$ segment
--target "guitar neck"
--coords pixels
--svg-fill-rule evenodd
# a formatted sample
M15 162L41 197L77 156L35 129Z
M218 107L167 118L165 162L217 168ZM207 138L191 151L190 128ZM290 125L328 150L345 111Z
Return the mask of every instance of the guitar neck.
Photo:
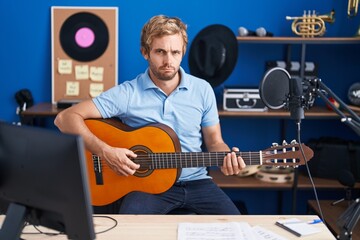
M146 169L162 169L179 168L202 167L218 166L222 166L224 158L229 152L177 152L175 153L157 153L139 154L134 160L134 162L140 164L141 168ZM262 165L262 155L261 151L257 152L236 152L237 156L241 156L243 159L246 165Z

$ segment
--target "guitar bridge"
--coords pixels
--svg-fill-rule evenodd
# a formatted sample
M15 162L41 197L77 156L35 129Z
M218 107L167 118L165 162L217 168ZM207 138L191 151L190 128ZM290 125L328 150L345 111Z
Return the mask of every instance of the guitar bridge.
M94 154L92 154L92 157L94 170L96 182L97 185L102 185L104 184L103 181L102 167L100 157Z

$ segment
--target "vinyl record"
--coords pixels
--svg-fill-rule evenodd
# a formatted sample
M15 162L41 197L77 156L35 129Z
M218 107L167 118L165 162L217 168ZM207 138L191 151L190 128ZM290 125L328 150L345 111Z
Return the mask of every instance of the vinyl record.
M61 27L60 32L60 43L64 51L72 58L79 61L85 62L94 60L101 56L105 51L108 45L109 41L109 33L106 25L103 20L94 14L87 12L80 12L70 16L66 20Z

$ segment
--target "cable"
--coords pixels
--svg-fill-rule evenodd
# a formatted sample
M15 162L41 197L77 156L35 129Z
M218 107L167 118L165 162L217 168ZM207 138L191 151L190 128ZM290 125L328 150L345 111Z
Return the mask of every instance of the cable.
M114 223L114 225L109 227L109 228L102 231L96 232L96 234L99 234L104 233L110 231L110 230L115 228L116 227L118 223L117 220L111 217L107 216L101 216L97 215L93 217L96 218L106 218L112 220Z
M296 123L297 127L297 140L299 144L300 148L300 150L305 161L305 165L307 172L308 175L313 189L316 201L318 207L321 220L324 222L324 218L320 204L318 197L316 188L312 178L310 170L308 165L308 161L306 158L304 151L302 147L300 134L301 130L300 132L301 127L300 126L300 122L298 122Z
M35 225L31 225L38 231L36 232L24 232L21 234L41 234L49 236L63 235L67 235L66 234L65 232L45 232L38 228L39 227ZM113 221L113 225L106 229L102 231L96 232L94 233L97 234L101 234L109 231L115 228L118 224L117 220L111 217L107 216L103 216L95 215L94 218L105 218L109 219ZM28 223L25 223L24 226L24 227L31 224Z

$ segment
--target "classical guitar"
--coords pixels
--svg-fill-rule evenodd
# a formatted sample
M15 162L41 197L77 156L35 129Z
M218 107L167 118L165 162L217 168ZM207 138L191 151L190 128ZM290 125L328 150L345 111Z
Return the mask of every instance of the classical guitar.
M130 127L114 119L86 119L85 123L92 133L100 139L110 145L116 147L128 148L135 152L138 156L132 160L141 166L134 175L126 177L118 175L98 156L86 151L88 174L92 200L92 204L96 206L100 206L112 203L132 191L141 191L155 194L163 192L169 189L176 181L181 171L181 168L194 167L222 166L224 157L228 152L181 152L180 144L176 133L168 126L161 124L150 125L136 129ZM284 145L274 146L265 150L256 152L238 152L237 154L241 156L247 165L297 166L302 165L313 156L313 152L309 147L302 145L304 153L304 157L300 150L300 144L293 143Z

